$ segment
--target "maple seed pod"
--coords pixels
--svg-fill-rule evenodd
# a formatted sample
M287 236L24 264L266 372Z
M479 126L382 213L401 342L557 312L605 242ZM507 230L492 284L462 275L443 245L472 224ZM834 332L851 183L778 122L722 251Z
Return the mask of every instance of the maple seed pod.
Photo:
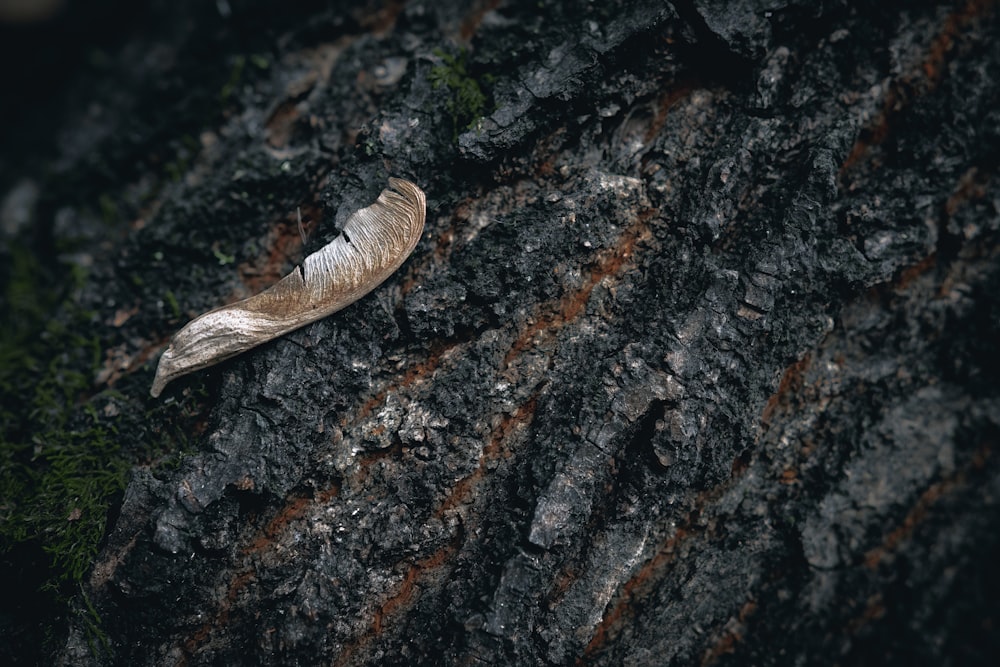
M205 368L343 309L375 288L400 267L416 246L424 226L426 207L425 195L419 187L406 180L389 178L389 188L382 191L375 203L352 214L344 226L342 234L320 250L310 255L288 275L263 292L238 302L212 310L194 319L176 333L160 359L150 394L158 397L168 382L182 375Z

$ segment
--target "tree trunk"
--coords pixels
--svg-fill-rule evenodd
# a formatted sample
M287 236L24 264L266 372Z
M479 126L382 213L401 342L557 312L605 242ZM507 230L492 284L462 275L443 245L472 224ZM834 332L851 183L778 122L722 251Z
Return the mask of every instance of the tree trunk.
M986 664L998 653L1000 466L995 453L1000 433L1000 212L1000 34L995 4L683 2L414 2L381 4L226 2L150 6L100 64L66 84L56 140L36 158L38 247L99 227L83 243L93 264L76 298L101 346L101 370L79 404L124 451L132 467L98 552L76 591L55 651L62 664L182 665L553 664ZM373 201L392 175L415 181L428 195L427 226L412 258L379 289L335 315L170 385L158 400L147 396L157 357L177 328L204 311L264 289L334 237L349 214ZM97 200L115 213L100 225Z

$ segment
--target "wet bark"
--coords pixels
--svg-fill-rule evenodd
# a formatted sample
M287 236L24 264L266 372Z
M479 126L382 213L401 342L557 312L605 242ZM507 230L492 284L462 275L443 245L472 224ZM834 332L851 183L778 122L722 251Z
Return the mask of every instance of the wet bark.
M994 3L918 4L485 1L273 8L260 2L188 9L190 23L151 7L148 31L125 40L95 84L71 99L105 109L94 127L70 111L52 158L80 179L98 178L122 211L121 233L99 248L80 297L94 311L105 360L89 402L137 452L153 433L172 433L185 454L136 464L84 588L106 643L76 614L59 657L65 664L954 664L985 663L996 651L1000 501L998 354L1000 336L998 18ZM390 176L409 178L428 194L427 230L409 262L377 291L334 316L169 386L158 401L147 397L157 354L189 317L268 286L333 237L350 212L372 201Z

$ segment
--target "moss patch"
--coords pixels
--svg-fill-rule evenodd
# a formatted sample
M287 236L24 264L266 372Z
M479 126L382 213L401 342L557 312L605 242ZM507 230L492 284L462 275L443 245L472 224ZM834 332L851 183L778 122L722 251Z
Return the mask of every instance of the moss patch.
M92 328L90 314L82 310L56 288L30 251L16 247L11 254L11 272L0 306L0 550L6 552L21 543L36 542L49 559L50 577L42 583L52 589L81 579L88 568L104 531L110 498L123 490L128 466L114 437L114 425L82 405L102 356L98 340L83 333Z
M430 71L428 77L435 90L443 90L447 95L445 105L451 117L453 126L453 140L456 142L460 129L471 129L478 119L482 117L487 103L487 96L482 87L488 87L493 78L488 76L481 77L483 86L480 85L480 81L470 75L467 69L467 53L464 49L453 55L436 48L433 53L441 60L441 64L434 66Z

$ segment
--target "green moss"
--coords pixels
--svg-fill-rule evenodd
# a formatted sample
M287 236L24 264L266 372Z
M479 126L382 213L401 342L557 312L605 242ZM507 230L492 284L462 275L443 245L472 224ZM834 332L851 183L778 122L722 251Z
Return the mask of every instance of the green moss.
M212 250L213 254L221 266L224 266L235 263L236 260L235 255L228 254L219 249L218 245L213 245Z
M453 126L453 140L457 141L460 128L471 129L482 116L486 107L487 96L479 82L467 72L467 52L463 49L456 55L452 55L440 49L435 49L434 54L441 60L441 64L435 66L430 70L429 79L435 90L443 90L447 92L446 107L451 117ZM482 83L487 86L491 83L491 77L483 76Z
M23 248L14 248L9 281L0 302L0 528L0 550L6 551L20 543L35 541L48 556L51 575L43 586L53 588L83 578L104 532L109 499L123 490L127 466L114 437L114 426L102 420L92 408L80 407L102 358L98 339L84 335L93 317L65 298L75 285L60 291L52 285L71 283L81 278L72 272L58 280L50 279L31 253Z
M81 619L87 641L92 655L111 655L111 648L109 640L106 634L103 630L101 617L81 585L80 590L80 598L84 606L76 612Z
M167 290L164 295L164 299L170 308L172 314L175 319L179 319L181 315L181 310L176 297L171 290Z
M268 55L264 54L252 54L250 57L250 62L256 67L261 70L267 70L270 66L270 59Z
M47 585L54 586L64 581L80 581L90 565L104 531L110 495L123 491L128 468L109 430L97 426L47 433L43 454L42 473L38 476L32 503L19 514L24 537L40 538L58 576Z

